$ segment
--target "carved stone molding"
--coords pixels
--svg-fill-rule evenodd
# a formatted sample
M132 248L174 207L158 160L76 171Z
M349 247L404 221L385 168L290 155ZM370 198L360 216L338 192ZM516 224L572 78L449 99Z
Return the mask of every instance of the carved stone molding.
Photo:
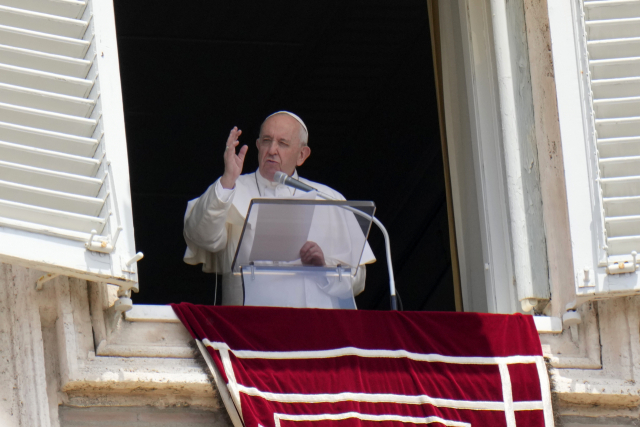
M600 350L600 341L598 319L597 304L593 303L585 303L579 309L582 319L582 323L571 328L566 329L560 334L555 335L547 334L541 334L540 338L544 355L550 360L551 365L555 368L592 369L599 369L602 367Z
M38 278L26 268L0 263L0 385L0 425L9 427L16 426L41 426L48 427L52 425L48 398L40 315L35 292L35 282ZM57 410L55 416L57 421Z

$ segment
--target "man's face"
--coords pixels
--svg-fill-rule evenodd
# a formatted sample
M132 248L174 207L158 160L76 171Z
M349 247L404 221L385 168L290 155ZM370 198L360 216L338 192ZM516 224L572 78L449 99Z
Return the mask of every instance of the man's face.
M262 176L269 181L273 181L275 172L281 171L291 176L297 166L301 166L310 154L310 148L306 146L302 146L300 140L300 125L297 120L285 114L276 114L268 119L262 126L261 133L256 143L258 149L259 163L259 170Z

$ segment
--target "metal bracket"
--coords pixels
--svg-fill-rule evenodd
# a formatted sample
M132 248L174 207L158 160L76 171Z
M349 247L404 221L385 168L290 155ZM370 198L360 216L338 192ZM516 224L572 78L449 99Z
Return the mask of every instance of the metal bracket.
M575 311L568 311L563 314L562 319L564 329L565 328L576 326L581 323L581 316L579 312Z
M575 299L565 305L565 312L562 317L563 328L567 328L570 327L575 326L581 323L581 318L580 314L577 310L579 304L576 299ZM573 328L572 330L572 334L576 334ZM585 269L585 276L587 273L588 269Z
M337 267L339 282L342 282L342 279L343 269L341 264L340 263Z
M633 251L631 254L631 259L622 259L618 261L611 263L607 266L606 271L609 274L613 274L632 273L637 270L637 252Z
M59 276L59 274L57 273L49 273L40 277L36 282L36 291L40 291L42 290L45 283Z
M594 275L591 269L587 266L583 267L582 276L579 272L577 275L577 279L578 287L582 288L587 287L594 287L595 285Z
M136 262L140 260L144 257L144 254L141 252L137 252L132 258L128 260L125 264L127 267Z
M522 310L527 313L531 311L538 304L539 300L534 298L526 298L520 301Z
M131 298L131 288L125 291L121 289L117 292L118 298L114 304L114 309L116 317L127 311L132 310L133 304Z
M95 238L97 234L97 230L91 230L89 240L85 244L86 248L91 251L105 253L111 253L114 249L113 245L106 240L98 239Z
M120 257L121 267L122 271L126 273L133 274L137 274L137 270L134 268L134 264L144 257L144 254L141 252L137 252L134 256L127 260L125 260L125 258Z
M255 267L254 262L251 262L250 265L251 279L254 280L255 280Z

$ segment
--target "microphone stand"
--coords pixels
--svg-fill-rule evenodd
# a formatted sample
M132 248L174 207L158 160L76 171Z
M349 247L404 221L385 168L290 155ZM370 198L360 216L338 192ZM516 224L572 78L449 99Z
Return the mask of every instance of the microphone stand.
M388 267L389 279L391 310L397 311L397 299L395 287L395 282L392 264L390 243L390 239L387 231L383 224L375 217L355 208L348 206L340 206L343 208L370 220L379 227L383 234L385 241L386 254ZM326 200L337 200L321 192L316 190L319 197L320 197Z
M348 206L341 206L341 208L348 210L360 216L372 221L382 232L385 240L385 244L389 278L390 298L391 310L397 311L397 298L395 286L395 282L392 264L391 254L390 239L387 231L383 224L375 217L355 208ZM321 192L316 189L289 177L285 174L280 172L283 175L282 178L276 177L276 181L293 188L307 192L312 191L316 191L319 197L326 200L336 201L337 199ZM290 179L284 179L285 177Z

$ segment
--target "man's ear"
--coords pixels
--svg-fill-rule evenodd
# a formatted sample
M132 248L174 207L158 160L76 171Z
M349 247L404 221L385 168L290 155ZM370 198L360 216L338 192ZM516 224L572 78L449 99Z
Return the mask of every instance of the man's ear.
M259 150L260 147L259 146L260 138L257 138L256 141L256 148Z
M297 166L301 166L311 154L311 150L308 146L304 146L301 150L297 162Z

